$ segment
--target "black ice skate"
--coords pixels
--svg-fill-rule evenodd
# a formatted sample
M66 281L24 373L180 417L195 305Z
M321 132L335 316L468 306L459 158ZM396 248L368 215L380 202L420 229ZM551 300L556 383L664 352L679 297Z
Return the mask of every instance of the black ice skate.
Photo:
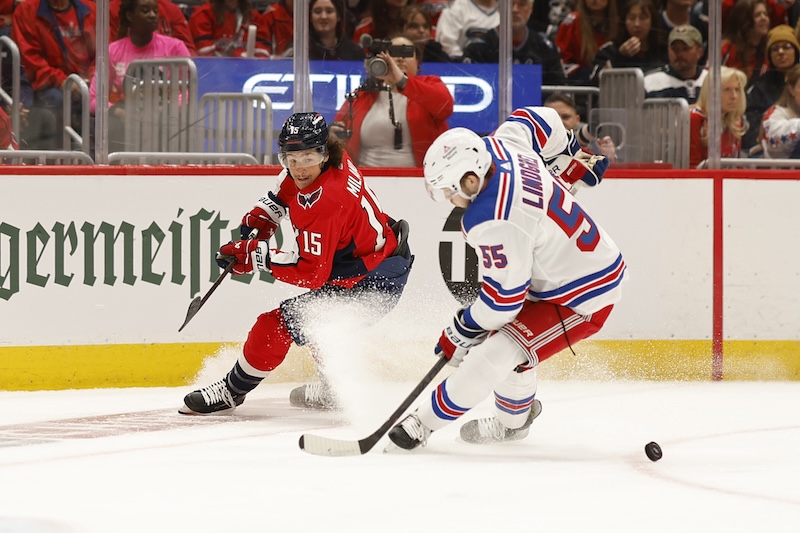
M532 404L530 413L525 423L521 428L513 429L508 429L494 416L470 421L464 424L460 430L460 437L464 442L476 444L484 444L520 440L528 435L530 426L534 419L539 416L542 410L542 406L540 400L534 400Z
M400 448L407 450L411 450L421 445L424 446L432 431L424 425L416 414L412 413L391 429L388 435L391 441Z
M218 413L223 414L227 414L244 402L246 394L239 395L233 394L227 385L225 379L223 379L201 389L191 392L184 397L184 406L179 409L179 413L193 415L204 415Z
M337 402L330 388L324 382L318 382L304 385L291 390L289 398L291 406L308 409L323 410L334 410L338 408Z

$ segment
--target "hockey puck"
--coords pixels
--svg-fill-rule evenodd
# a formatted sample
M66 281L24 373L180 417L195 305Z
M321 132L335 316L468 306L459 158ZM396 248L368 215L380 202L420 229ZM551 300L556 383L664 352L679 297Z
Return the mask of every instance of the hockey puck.
M650 460L654 462L660 460L663 455L662 450L658 443L654 442L649 442L644 448L647 456Z

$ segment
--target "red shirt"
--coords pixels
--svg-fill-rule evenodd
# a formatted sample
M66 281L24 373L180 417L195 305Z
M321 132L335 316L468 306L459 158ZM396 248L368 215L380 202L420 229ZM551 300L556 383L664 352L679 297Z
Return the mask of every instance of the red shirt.
M271 271L276 279L299 287L317 289L328 283L349 288L353 286L385 259L393 254L397 246L396 236L390 227L388 215L382 212L374 194L366 185L363 177L346 152L341 167L329 167L308 187L301 192L285 169L281 175L285 177L280 184L277 197L287 207L290 220L295 230L299 259L295 264L271 263Z
M747 66L742 62L733 43L727 39L722 41L721 46L721 63L726 66L736 68L744 72L748 80L748 84L753 80L766 73L769 69L769 64L766 51L762 56L756 53L749 59Z
M579 13L576 11L568 15L560 25L555 40L555 44L561 52L562 60L565 66L571 65L586 66L591 66L595 57L586 57L581 54L582 43L583 39L580 29L581 24ZM594 37L598 49L609 40L607 36L597 31L593 31Z
M255 10L251 10L251 20L238 26L236 12L228 11L222 24L218 26L213 8L209 2L197 8L189 19L189 24L198 56L241 57L245 56L248 33L248 25L256 25L255 57L269 58L269 39L264 26L261 15Z
M703 135L707 130L707 117L702 110L693 107L690 111L690 168L695 168L697 165L708 157L708 146L702 142ZM740 156L741 148L741 138L738 139L727 129L722 132L721 139L721 157L730 158L736 158Z
M18 149L18 145L15 137L13 133L10 119L2 107L0 107L0 150L14 149Z

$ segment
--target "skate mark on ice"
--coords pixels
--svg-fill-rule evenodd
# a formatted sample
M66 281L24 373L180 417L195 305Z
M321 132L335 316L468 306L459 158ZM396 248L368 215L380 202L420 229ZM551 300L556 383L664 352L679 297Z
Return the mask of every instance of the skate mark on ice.
M337 426L343 423L335 413L323 413L290 407L285 400L261 400L253 401L229 414L206 416L178 414L177 407L164 409L73 418L0 426L0 448L7 447L52 443L66 440L89 439L127 435L132 433L165 431L225 424L264 422L274 419L279 419L282 425L296 425L299 431L311 425L324 425Z

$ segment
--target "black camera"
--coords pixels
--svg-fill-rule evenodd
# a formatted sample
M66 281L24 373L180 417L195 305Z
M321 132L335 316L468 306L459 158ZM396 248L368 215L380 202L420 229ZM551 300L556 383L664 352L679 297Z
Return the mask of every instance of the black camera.
M376 56L382 52L387 52L391 57L403 58L414 57L414 47L411 45L393 45L391 40L379 39L374 39L366 33L360 38L360 43L366 54L365 66L368 74L371 77L384 76L388 71L388 64L382 59Z

